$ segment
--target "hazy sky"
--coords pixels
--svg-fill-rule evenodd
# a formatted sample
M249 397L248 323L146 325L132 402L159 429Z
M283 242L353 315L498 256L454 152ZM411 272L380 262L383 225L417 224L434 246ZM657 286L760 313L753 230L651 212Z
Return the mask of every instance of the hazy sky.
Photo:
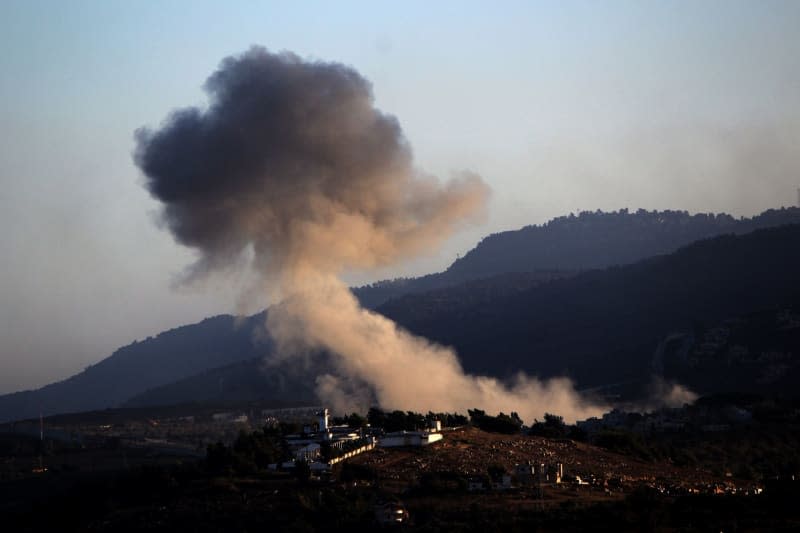
M242 52L252 44L352 66L372 82L377 106L398 117L421 168L444 177L463 168L480 173L493 189L488 224L457 236L436 255L378 273L354 273L353 282L440 270L484 235L584 209L669 208L751 215L770 207L795 204L800 170L800 1L763 1L411 2L253 2L1 1L0 6L0 242L3 251L0 281L0 393L32 387L69 375L110 354L118 346L206 316L236 310L237 290L229 281L203 287L174 289L172 281L194 257L154 224L157 203L148 196L131 158L134 130L143 125L157 126L172 108L206 103L201 84L225 56Z

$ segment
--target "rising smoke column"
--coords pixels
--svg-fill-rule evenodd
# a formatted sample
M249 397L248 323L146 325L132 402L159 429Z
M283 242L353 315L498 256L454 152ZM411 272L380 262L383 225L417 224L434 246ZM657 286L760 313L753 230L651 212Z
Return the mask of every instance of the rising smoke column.
M365 269L384 266L433 248L460 226L484 215L489 189L479 176L465 172L444 183L415 169L410 148L396 119L375 109L370 84L354 70L341 64L306 61L291 53L274 54L256 46L240 56L226 58L204 86L210 98L207 109L187 108L174 111L158 130L138 129L134 159L145 175L147 190L162 203L162 221L179 242L200 251L200 259L189 269L193 277L230 268L249 256L265 290L280 301L270 309L267 326L284 355L310 348L331 351L338 374L318 378L319 396L341 409L376 399L384 408L461 410L477 406L490 410L515 410L524 416L540 416L545 411L557 412L570 419L596 411L583 403L565 379L543 384L521 375L510 390L493 379L465 375L453 351L412 336L387 319L363 309L338 277L347 268Z

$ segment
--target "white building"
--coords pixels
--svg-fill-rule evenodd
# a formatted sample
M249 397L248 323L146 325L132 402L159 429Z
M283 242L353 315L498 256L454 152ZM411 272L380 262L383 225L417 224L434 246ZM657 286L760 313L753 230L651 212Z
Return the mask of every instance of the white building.
M379 446L384 447L419 446L425 446L443 439L442 434L437 432L413 432L401 431L399 432L389 433L379 439Z

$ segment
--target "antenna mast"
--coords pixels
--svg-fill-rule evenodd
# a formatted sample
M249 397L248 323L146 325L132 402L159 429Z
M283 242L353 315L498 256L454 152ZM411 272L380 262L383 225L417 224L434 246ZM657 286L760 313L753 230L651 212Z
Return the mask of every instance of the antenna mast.
M33 472L41 474L45 472L46 470L43 465L44 440L43 439L43 413L40 407L40 440L38 462L38 468L33 470L35 471Z

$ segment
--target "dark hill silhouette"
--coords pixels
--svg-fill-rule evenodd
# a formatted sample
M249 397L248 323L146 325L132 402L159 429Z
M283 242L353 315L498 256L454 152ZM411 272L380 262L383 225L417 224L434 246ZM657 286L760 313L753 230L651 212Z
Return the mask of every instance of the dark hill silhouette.
M727 216L690 215L679 212L653 213L584 213L577 217L562 217L544 225L491 236L444 273L418 279L455 284L451 289L418 293L419 280L404 280L411 294L386 303L379 310L415 332L457 347L467 370L501 376L521 370L545 376L569 373L585 386L641 377L647 370L652 353L662 337L700 321L714 321L778 304L782 300L796 301L799 241L794 227L740 237L724 237L691 245L672 255L631 265L581 273L563 271L565 267L584 269L611 261L623 263L646 251L673 246L696 230L739 232L755 226L775 224L800 217L800 208L770 210L752 219L735 220ZM236 395L234 384L248 373L234 363L257 359L270 352L269 342L253 331L264 323L264 313L239 321L230 316L220 316L169 331L125 347L73 377L38 389L0 396L0 421L38 416L40 409L45 414L84 411L118 406L134 398L143 405L176 400L189 401L218 389L220 376ZM264 376L266 396L280 389L280 376ZM403 294L390 282L381 297ZM242 384L240 388L258 392L259 379ZM459 284L454 279L484 276L488 271L492 276ZM614 253L597 252L598 240ZM563 249L558 248L556 234L563 240ZM550 248L529 244L551 242ZM175 390L171 384L185 379ZM658 236L644 238L650 230ZM603 231L614 235L603 240ZM512 273L492 272L508 268ZM217 373L213 369L233 365Z
M290 398L293 403L305 405L317 405L319 401L314 391L314 381L304 373L295 371L287 364L274 367L266 367L264 357L258 357L217 368L148 390L131 398L122 404L123 407L139 407L173 405L188 403L219 404L232 404L241 402L260 401L278 403Z
M800 225L789 225L740 236L728 235L700 241L667 255L648 259L636 264L586 272L571 278L557 280L524 290L476 300L468 285L402 297L380 306L379 311L417 334L457 349L464 367L471 372L506 376L522 370L545 377L568 374L584 387L648 378L653 354L662 339L675 331L691 331L699 325L714 323L756 310L800 307Z
M422 294L411 294L388 303L378 310L418 334L456 347L467 371L504 377L521 370L544 377L569 374L584 388L629 381L642 386L651 379L655 353L664 340L674 337L676 332L690 335L755 309L773 309L769 315L792 316L779 310L800 306L800 224L756 232L743 236L724 236L698 242L671 254L645 260L636 264L587 272L568 279L543 282L535 275L507 274ZM317 373L304 369L273 368L267 375L259 370L262 360L241 362L151 390L125 403L129 406L154 405L167 403L247 401L279 397L283 392L301 402L313 402L313 383ZM769 369L761 365L734 368L724 360L705 362L696 369L676 368L673 375L705 392L732 390L792 393L800 367L800 346L794 346L794 360L780 360L780 366L789 365L782 379L760 385L757 378ZM796 334L778 348L784 352L792 351L785 346L799 338ZM327 371L322 360L313 369ZM636 393L636 387L628 387L630 393Z
M355 289L355 293L366 307L376 308L389 300L403 295L453 286L464 282L511 272L535 272L543 280L561 277L580 271L628 264L656 255L668 253L697 240L728 233L743 234L758 229L786 224L800 223L800 208L782 208L769 210L755 217L738 219L726 214L690 214L685 211L646 211L588 212L556 218L542 225L530 225L515 231L507 231L486 236L477 246L455 262L443 272L420 277L383 281Z
M0 421L38 416L41 410L45 415L57 413L77 412L116 406L145 390L164 385L205 370L261 356L268 352L269 346L253 333L264 321L266 315L262 313L238 322L234 317L227 315L212 317L197 323L163 332L156 336L121 348L102 361L67 379L38 389L0 396Z

